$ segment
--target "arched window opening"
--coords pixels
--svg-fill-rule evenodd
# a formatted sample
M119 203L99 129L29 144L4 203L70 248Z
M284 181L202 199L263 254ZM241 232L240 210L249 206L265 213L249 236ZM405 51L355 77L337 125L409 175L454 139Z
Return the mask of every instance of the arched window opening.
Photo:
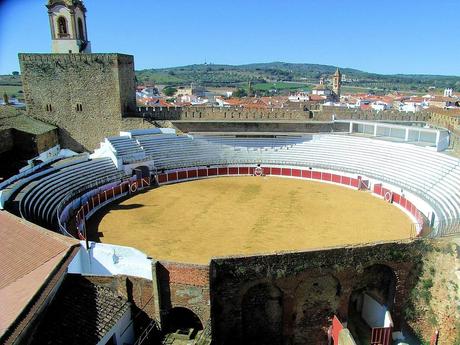
M83 27L83 23L81 19L82 18L78 18L77 24L78 26L78 39L84 41L85 39Z
M58 20L58 29L59 37L64 37L68 36L67 20L63 17L59 17Z

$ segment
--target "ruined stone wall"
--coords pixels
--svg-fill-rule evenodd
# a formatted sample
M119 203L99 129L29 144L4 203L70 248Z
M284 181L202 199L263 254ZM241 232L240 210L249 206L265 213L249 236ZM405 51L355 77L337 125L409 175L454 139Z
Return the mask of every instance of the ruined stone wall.
M135 98L134 79L134 65L132 56L119 54L19 54L25 99L27 106L27 113L31 116L59 127L59 134L60 144L64 147L80 151L94 149L105 136L117 135L122 126L123 111L134 107Z
M343 248L327 249L314 251L257 256L215 259L211 261L211 291L213 338L217 344L263 343L265 337L271 339L271 344L327 344L327 331L333 315L337 314L341 320L347 321L351 292L363 288L371 275L364 275L368 267L386 267L391 269L394 274L395 291L391 310L396 328L400 327L401 315L408 293L415 282L411 272L421 255L417 242L402 242Z

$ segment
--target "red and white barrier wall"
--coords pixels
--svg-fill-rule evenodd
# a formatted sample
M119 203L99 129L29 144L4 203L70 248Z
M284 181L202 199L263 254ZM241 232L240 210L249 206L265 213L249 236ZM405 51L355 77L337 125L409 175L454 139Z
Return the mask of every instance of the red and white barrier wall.
M159 185L181 182L190 180L222 176L249 176L253 175L274 176L293 178L316 180L321 182L332 183L355 189L370 189L377 196L382 198L388 202L395 204L411 218L414 224L414 230L418 236L426 223L426 217L416 206L419 200L412 202L406 197L398 193L399 189L395 187L385 186L372 180L374 184L372 189L368 179L361 176L339 172L325 170L296 167L274 166L262 166L258 167L250 166L237 166L215 167L197 167L173 170L169 170L162 172L157 175Z
M335 184L354 189L370 190L377 196L382 198L386 201L394 204L402 210L412 219L414 235L419 235L426 224L427 204L411 194L406 196L398 193L399 189L396 187L384 185L378 181L355 175L342 172L298 167L274 166L212 166L208 167L198 167L169 170L158 173L156 177L159 185L182 182L191 180L224 176L278 176L288 178L306 179ZM70 207L75 211L75 221L80 239L84 239L84 232L85 222L94 212L120 197L130 194L134 194L139 190L150 187L152 181L147 177L141 179L131 178L116 184L110 184L87 193L76 201L70 202L59 216L60 222L65 229L71 212ZM420 210L419 204L424 208L425 213Z

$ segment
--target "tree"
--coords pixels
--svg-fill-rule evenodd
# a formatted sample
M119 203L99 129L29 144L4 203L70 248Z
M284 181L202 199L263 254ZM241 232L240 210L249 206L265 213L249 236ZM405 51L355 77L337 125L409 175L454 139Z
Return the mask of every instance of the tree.
M247 92L243 89L242 88L238 88L237 90L233 92L232 96L239 98L244 97L248 96L247 95Z
M165 95L169 97L174 95L177 91L177 89L173 87L169 86L167 87L165 87L162 91Z
M12 74L14 76L19 76L19 72L17 71L13 71Z

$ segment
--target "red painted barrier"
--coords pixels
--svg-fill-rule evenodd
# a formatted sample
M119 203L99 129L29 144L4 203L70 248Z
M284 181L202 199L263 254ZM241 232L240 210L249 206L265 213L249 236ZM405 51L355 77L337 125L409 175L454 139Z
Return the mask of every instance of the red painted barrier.
M207 169L205 168L203 169L198 169L198 177L206 177L207 175Z
M232 175L237 175L238 173L238 168L236 167L230 167L229 170L229 174Z
M163 183L167 181L166 174L158 174L158 181L159 183Z
M228 173L228 168L226 167L224 168L218 168L218 175L227 175Z
M331 178L332 182L337 183L341 183L341 177L340 175L332 174L331 173Z
M282 175L285 176L291 176L291 169L289 168L282 168Z
M437 329L434 334L432 336L430 340L430 345L437 345L438 343L439 336L439 332Z
M346 185L350 185L351 181L351 178L346 176L343 176L342 179L342 184Z
M297 177L301 177L301 170L299 169L292 169L291 172L292 176Z
M175 172L171 173L168 173L167 176L168 181L173 181L177 180L177 173Z
M188 178L187 177L187 171L179 171L178 174L178 178L179 180L184 179Z
M344 328L343 326L337 317L334 315L332 322L332 335L333 343L334 345L338 345L339 343L339 334L342 330Z
M271 174L274 175L281 175L281 168L271 168Z
M312 177L312 173L311 170L302 170L302 178L306 178L310 179Z
M321 180L321 172L316 171L312 171L312 179L317 179Z

